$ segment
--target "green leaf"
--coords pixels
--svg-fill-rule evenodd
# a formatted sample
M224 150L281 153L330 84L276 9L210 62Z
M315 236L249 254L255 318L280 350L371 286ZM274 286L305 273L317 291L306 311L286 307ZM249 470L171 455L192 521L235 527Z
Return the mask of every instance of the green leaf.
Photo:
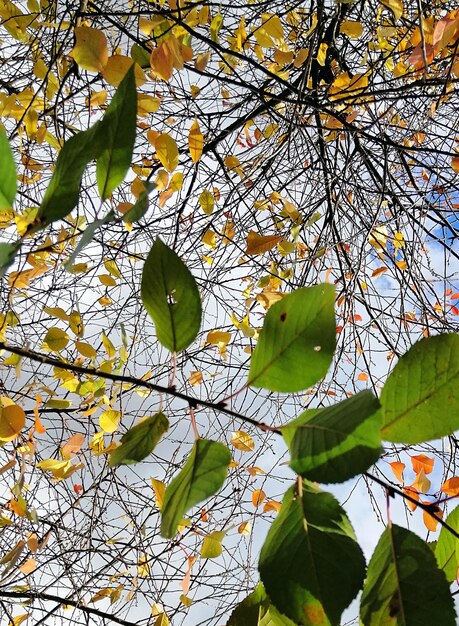
M445 334L421 340L402 356L389 376L382 390L380 399L382 410L382 438L388 441L415 444L449 435L459 428L459 336L455 334Z
M297 392L313 385L325 375L331 363L336 343L336 330L334 314L334 306L335 294L334 287L328 284L298 289L270 307L265 319L258 343L251 359L248 385L281 392Z
M147 311L154 321L158 340L170 351L175 352L185 349L193 342L199 332L202 311L200 295L195 281L191 273L176 253L166 246L161 240L157 238L146 260L142 276L141 293L142 301Z
M201 558L215 558L219 557L222 553L222 542L226 535L228 531L213 531L205 536L201 547L200 554Z
M97 159L96 176L99 193L103 201L107 199L113 191L123 180L131 164L136 134L137 96L134 74L134 62L121 82L111 102L106 111L99 131L104 137L103 150Z
M291 453L291 461L290 465L295 472L312 481L318 481L323 483L342 482L368 469L379 457L381 449L379 402L370 391L363 391L328 408L307 410L296 419L285 426L281 430Z
M276 608L271 603L261 582L256 589L238 605L231 615L230 619L226 626L296 626L288 617L278 612Z
M134 223L140 220L145 214L148 208L149 204L148 199L149 193L155 189L156 185L152 183L146 182L145 185L146 189L141 192L134 206L129 209L122 217L123 222L130 224Z
M397 626L430 626L437 624L443 626L456 626L456 621L454 604L445 575L437 566L434 554L424 541L411 531L392 524L382 534L368 567L367 577L362 595L360 617L364 626L384 625Z
M137 424L125 433L121 439L121 444L111 454L109 460L109 467L115 467L121 465L126 465L136 463L147 457L154 449L162 436L169 429L169 422L166 416L161 412L159 412L154 415L144 420Z
M21 247L21 243L19 242L13 244L2 242L0 242L0 276L4 273L13 262L16 254Z
M63 218L70 213L77 204L79 196L80 186L84 171L88 163L98 157L103 147L103 138L99 131L102 122L98 122L88 130L79 133L69 139L64 145L58 155L54 172L37 215L37 222L39 227L43 227L55 221Z
M12 152L8 140L4 131L0 129L0 210L3 210L11 208L15 198L17 190L17 179L16 168Z
M447 528L442 526L440 532L439 537L434 550L435 555L438 565L444 572L448 581L453 582L457 579L459 564L459 541ZM459 506L450 513L445 521L455 531L459 532Z
M297 486L291 487L285 495L281 510L270 529L260 554L259 569L262 581L272 602L280 612L285 614L296 623L306 626L329 626L338 624L341 614L357 594L362 585L365 573L365 560L346 514L332 495L315 488L303 480L301 497L297 491Z
M227 447L220 443L204 439L198 439L194 444L191 454L183 468L166 489L163 505L161 511L162 516L161 535L166 538L171 538L176 534L178 524L185 513L196 504L206 499L217 492L223 484L227 474L227 468L231 460L231 455Z
M150 69L150 53L141 46L137 44L132 44L130 56L141 68L146 69Z

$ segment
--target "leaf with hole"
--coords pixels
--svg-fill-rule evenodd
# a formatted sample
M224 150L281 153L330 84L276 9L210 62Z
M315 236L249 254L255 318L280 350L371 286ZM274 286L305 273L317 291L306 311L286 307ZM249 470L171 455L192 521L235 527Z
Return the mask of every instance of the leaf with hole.
M157 238L146 260L142 274L141 293L142 301L148 313L154 321L158 340L170 351L175 352L185 349L193 342L199 331L202 313L200 296L195 280L186 266L176 253L165 245L161 240Z
M331 363L336 343L336 329L334 313L335 290L330 284L298 289L271 306L266 315L258 343L252 356L248 380L248 385L281 392L295 392L303 390L319 381L326 373Z

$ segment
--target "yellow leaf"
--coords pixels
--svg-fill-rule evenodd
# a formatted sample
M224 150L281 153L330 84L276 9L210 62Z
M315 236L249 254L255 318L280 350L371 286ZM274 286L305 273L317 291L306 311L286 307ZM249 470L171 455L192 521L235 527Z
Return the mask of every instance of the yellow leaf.
M63 321L68 321L69 319L69 315L65 313L65 312L62 308L58 307L53 308L49 307L44 307L42 311L53 317L57 317L59 319Z
M176 142L168 133L161 133L155 141L156 155L165 169L170 173L174 171L178 164L179 154Z
M6 397L0 397L0 441L11 441L16 438L24 427L26 418L24 410L13 402L12 400Z
M65 460L61 461L54 459L48 459L37 463L37 467L45 471L50 471L53 475L56 480L60 480L65 479L71 476L74 472L83 467L83 464L72 465L69 460Z
M426 476L424 468L422 468L416 476L415 482L413 483L412 487L421 493L426 493L430 490L431 482Z
M201 241L205 247L209 249L209 250L213 250L215 248L216 244L216 233L209 229L202 235Z
M243 431L236 431L232 433L231 444L237 449L241 451L249 452L254 449L254 442L252 437L247 433Z
M89 344L84 342L76 341L75 346L78 352L84 357L93 359L97 356L97 352L94 347Z
M106 269L110 274L116 278L121 278L121 274L117 265L115 261L111 259L108 259L104 261L104 265Z
M456 156L452 158L452 169L457 173L459 173L459 156Z
M157 112L160 106L161 102L159 98L149 95L145 94L139 94L137 103L138 107L138 115L145 118L148 114Z
M273 39L278 41L282 40L284 36L283 27L280 19L278 15L269 13L265 13L261 15L262 22L262 26L265 33Z
M258 255L270 250L275 247L282 237L277 235L273 235L263 236L251 230L247 237L247 245L245 253L249 255Z
M258 475L262 475L266 474L266 472L260 468L256 466L252 466L254 467L245 467L244 469L253 477L257 476Z
M113 593L114 589L112 588L103 588L95 593L91 598L89 602L94 603L105 598L110 596Z
M59 352L67 346L69 340L69 336L64 331L57 327L53 327L48 330L44 339L43 348L47 348L51 351Z
M195 119L190 129L189 134L188 141L190 153L192 160L195 164L198 162L201 157L203 149L204 141L203 135L201 133L199 125L197 120Z
M13 620L9 623L9 626L20 626L23 622L29 618L31 614L29 613L25 613L27 614L21 614L14 617L13 616Z
M206 343L212 344L216 345L223 344L227 345L231 338L231 333L224 331L215 331L217 330L209 332L206 339Z
M404 9L403 2L402 0L380 0L382 5L391 10L396 20L400 19L402 17Z
M113 357L116 353L116 350L114 346L110 340L106 335L104 331L102 331L102 342L104 346L106 352L109 358Z
M210 52L208 52L204 53L198 54L196 58L194 63L195 67L198 71L204 72L206 68L211 56Z
M99 281L105 286L109 287L110 286L116 286L116 280L111 276L107 274L99 274L98 277Z
M162 611L158 616L154 623L154 626L169 626L170 623L166 613Z
M120 55L114 55L109 57L102 74L105 80L114 87L118 87L121 82L133 63L133 61L131 57ZM139 87L145 83L146 79L145 74L140 66L134 62L134 73L136 86Z
M371 246L375 248L379 252L383 252L386 248L389 237L387 227L384 225L378 225L371 231L368 240Z
M160 45L152 50L150 57L150 65L155 75L159 78L167 82L171 79L173 71L173 60L171 51L165 40Z
M238 533L242 535L249 535L251 531L251 522L247 521L248 522L243 522L238 528Z
M189 383L194 386L200 385L203 381L203 376L202 372L198 371L192 371L190 374L189 379Z
M99 423L102 430L107 433L112 433L118 429L119 421L121 416L120 412L113 409L108 409L101 414L99 418Z
M104 33L100 30L88 27L75 27L74 31L76 43L70 54L78 65L85 70L101 73L108 61L108 50L107 41Z
M327 57L328 45L327 43L321 43L317 54L317 61L321 66L325 66L326 58Z
M145 554L140 557L138 564L138 576L141 578L147 578L150 572L150 564L149 566L150 557L146 554Z
M199 197L199 203L205 214L209 216L212 214L214 206L214 197L212 193L206 189L202 191Z
M394 247L397 248L403 248L405 244L404 237L402 233L400 232L396 232L394 235Z
M184 606L189 607L193 602L193 600L192 599L187 597L185 594L181 594L180 599L180 600Z
M361 23L356 21L344 20L341 24L340 28L340 32L352 38L358 38L362 35L363 27Z
M166 488L166 486L164 482L151 477L151 480L155 495L155 502L158 508L161 509L163 504L164 497Z

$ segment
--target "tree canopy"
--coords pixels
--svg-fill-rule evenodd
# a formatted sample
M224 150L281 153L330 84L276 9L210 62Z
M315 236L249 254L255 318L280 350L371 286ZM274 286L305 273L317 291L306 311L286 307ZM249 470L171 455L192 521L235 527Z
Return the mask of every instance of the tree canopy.
M0 476L0 611L12 626L24 624L279 626L333 626L343 623L454 626L457 587L459 520L454 504L459 492L455 431L459 429L458 124L459 10L454 2L385 0L317 0L293 3L119 0L108 3L0 0ZM362 553L362 538L352 529L356 498L341 502L326 489L349 479L365 487L365 506L383 523L373 555ZM404 527L391 522L394 497L407 513ZM360 607L341 616L361 590ZM424 536L409 529L422 518ZM379 510L381 493L387 497L387 512Z

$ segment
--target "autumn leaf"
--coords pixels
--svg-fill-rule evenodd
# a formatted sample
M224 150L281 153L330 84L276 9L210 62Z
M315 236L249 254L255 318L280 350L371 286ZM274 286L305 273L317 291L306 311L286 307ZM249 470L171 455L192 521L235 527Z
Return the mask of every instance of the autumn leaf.
M241 451L249 452L254 449L254 442L252 437L247 433L243 431L237 431L232 433L231 444L237 449Z
M82 27L74 27L75 45L69 54L73 57L75 61L81 68L86 70L101 73L108 61L108 48L105 34L100 30L94 28Z
M395 461L390 463L391 468L394 474L398 481L398 482L402 483L404 482L403 477L403 472L405 468L406 467L404 463Z
M441 487L441 491L449 496L455 497L459 495L459 477L452 477L444 482L443 486Z
M156 155L165 169L169 172L173 172L178 164L179 154L176 142L168 133L161 133L156 139L154 145L155 145Z
M255 508L256 508L261 505L266 498L266 493L262 490L255 490L252 494L252 503Z
M435 460L433 457L427 457L424 453L416 456L412 456L411 459L413 470L417 475L422 469L427 474L431 473L433 469Z
M258 255L273 249L282 238L281 236L277 235L273 235L263 236L251 230L247 237L247 245L245 253L249 255Z
M203 151L204 139L201 133L198 121L195 119L190 129L189 134L188 141L189 149L192 160L195 164L200 160Z

